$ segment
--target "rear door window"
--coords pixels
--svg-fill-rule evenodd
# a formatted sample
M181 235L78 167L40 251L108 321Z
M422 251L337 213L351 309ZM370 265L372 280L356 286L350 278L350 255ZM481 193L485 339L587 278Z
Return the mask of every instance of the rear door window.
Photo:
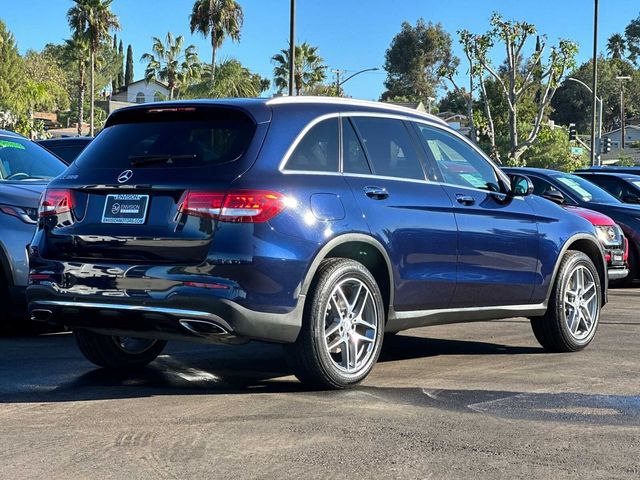
M286 170L307 171L332 172L338 172L339 168L339 152L338 148L339 130L338 118L331 118L319 122L310 129L303 137L295 148L288 160L286 166Z
M425 180L425 175L412 139L404 123L400 120L387 118L367 117L353 117L352 119L360 137L363 141L366 154L375 175L410 179Z
M217 109L209 109L209 111L197 112L147 114L139 113L130 117L125 116L122 122L107 126L82 152L76 161L76 165L82 168L128 168L132 166L143 167L191 167L214 166L232 162L240 158L250 144L255 128L254 123L245 115L236 111Z

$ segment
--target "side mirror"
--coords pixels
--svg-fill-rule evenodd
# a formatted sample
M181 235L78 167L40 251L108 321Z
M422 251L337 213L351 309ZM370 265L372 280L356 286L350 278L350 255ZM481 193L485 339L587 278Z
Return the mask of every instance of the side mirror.
M541 196L546 199L551 201L559 205L564 205L565 201L564 195L560 192L556 190L546 190Z
M513 196L526 196L532 194L534 189L533 183L531 181L527 176L517 174L513 174L509 176L511 181L510 190L510 194Z
M640 204L640 197L637 196L632 194L628 194L624 196L623 196L621 200L625 203L636 204Z

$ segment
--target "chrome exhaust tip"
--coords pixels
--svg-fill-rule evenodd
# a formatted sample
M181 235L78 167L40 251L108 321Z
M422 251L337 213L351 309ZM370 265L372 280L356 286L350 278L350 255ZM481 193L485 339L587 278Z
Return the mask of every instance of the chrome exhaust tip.
M31 321L45 322L49 321L53 313L51 310L45 309L33 309L30 314Z
M190 332L197 335L207 336L214 335L225 335L230 333L228 330L217 324L209 321L189 319L180 319L179 324Z

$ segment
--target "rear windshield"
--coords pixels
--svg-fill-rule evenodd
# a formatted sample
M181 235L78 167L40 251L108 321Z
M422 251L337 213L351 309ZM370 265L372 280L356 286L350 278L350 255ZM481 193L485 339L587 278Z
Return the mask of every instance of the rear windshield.
M11 137L0 136L0 181L34 181L49 180L61 174L65 170L66 165L56 157L43 148L26 139Z
M254 131L254 124L245 114L227 110L210 110L209 112L161 113L135 112L135 115L121 115L122 123L109 124L78 157L75 163L81 168L128 168L132 167L151 168L216 166L236 160L244 154L252 138Z

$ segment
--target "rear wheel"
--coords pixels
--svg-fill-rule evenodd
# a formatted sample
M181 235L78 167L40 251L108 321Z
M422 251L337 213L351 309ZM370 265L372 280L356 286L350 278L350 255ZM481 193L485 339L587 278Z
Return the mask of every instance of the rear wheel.
M379 288L372 274L361 264L353 260L341 258L323 260L309 292L301 331L296 342L286 346L288 357L297 377L305 383L324 388L340 389L355 385L361 381L370 373L380 353L384 334L384 308Z
M569 352L581 350L591 342L595 335L597 329L602 299L600 279L594 264L586 254L576 251L569 251L565 255L560 266L545 315L531 319L532 329L539 343L547 350L554 352Z
M110 369L126 369L143 367L153 361L162 351L166 345L166 341L129 337L109 336L82 329L76 329L74 335L78 346L83 355L90 361L98 366Z

